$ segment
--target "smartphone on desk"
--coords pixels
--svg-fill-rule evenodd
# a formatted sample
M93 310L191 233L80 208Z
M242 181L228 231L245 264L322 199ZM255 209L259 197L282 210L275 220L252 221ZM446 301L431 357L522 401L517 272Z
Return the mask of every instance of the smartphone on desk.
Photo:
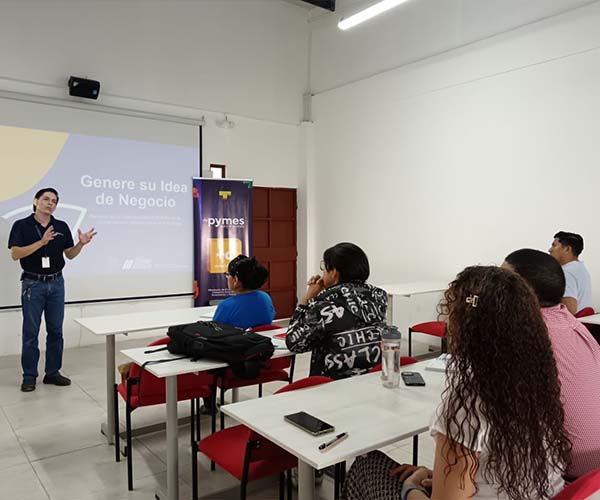
M416 372L400 372L405 385L408 386L424 386L426 385L424 380L420 373Z
M335 427L305 412L301 411L293 414L285 415L284 419L293 425L315 436L335 431Z

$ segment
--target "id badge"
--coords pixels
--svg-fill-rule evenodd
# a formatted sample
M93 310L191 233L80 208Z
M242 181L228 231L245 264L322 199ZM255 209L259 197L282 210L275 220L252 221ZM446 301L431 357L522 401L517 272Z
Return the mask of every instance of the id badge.
M46 256L43 256L42 259L42 268L46 269L50 268L50 258Z

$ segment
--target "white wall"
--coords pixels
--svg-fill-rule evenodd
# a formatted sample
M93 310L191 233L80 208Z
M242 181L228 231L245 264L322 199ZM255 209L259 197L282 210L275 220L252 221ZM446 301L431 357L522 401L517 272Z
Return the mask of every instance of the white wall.
M597 228L597 187L600 183L598 132L600 125L600 3L596 3L367 79L318 94L314 99L315 136L314 179L315 200L314 246L321 249L340 240L352 240L365 247L373 263L372 281L387 282L435 277L450 278L466 265L499 263L509 251L523 247L547 249L556 230L569 230L584 234L587 248L582 255L594 277L600 273L600 241ZM312 52L334 61L325 46L314 45ZM371 30L384 40L392 36L379 25L372 25ZM351 79L366 67L358 63L358 68L339 70ZM600 307L600 282L594 278L594 304Z
M101 81L100 105L185 117L196 121L205 116L203 161L206 168L211 163L227 164L229 178L254 178L255 185L305 188L300 183L304 178L300 163L304 145L299 125L303 92L307 86L308 30L305 9L283 2L267 0L125 1L90 0L83 2L62 1L4 0L0 9L0 93L5 96L15 93L69 100L66 83L70 75L87 76ZM101 341L80 330L72 320L77 317L190 306L190 297L139 302L106 303L66 307L65 344L70 347ZM21 310L0 311L0 355L20 353ZM226 112L236 125L232 130L218 128L214 122ZM303 217L299 222L298 248L306 247L306 229ZM304 265L298 265L298 281L305 281ZM299 214L306 210L301 204Z
M302 94L306 85L307 38L306 13L303 9L284 2L265 0L198 0L194 1L174 0L90 0L79 2L67 0L3 0L0 21L0 78L38 83L65 93L69 75L87 76L102 81L101 101L110 96L134 97L146 101L174 104L187 108L229 112L256 118L291 123L299 122Z
M373 4L372 0L338 0L335 13L324 14L319 10L312 10L311 33L311 91L317 94L330 89L445 52L528 24L534 21L554 16L564 11L591 3L589 0L412 0L350 30L340 31L336 26L340 18L355 13L365 6Z

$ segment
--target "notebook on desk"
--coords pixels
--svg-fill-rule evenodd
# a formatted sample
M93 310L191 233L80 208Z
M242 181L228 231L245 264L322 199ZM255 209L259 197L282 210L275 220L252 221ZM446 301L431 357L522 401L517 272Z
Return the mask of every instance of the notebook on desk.
M271 340L276 350L282 350L287 349L287 347L284 339L272 338Z
M425 370L437 372L445 372L446 370L447 362L450 358L450 354L445 353L434 359L425 367Z

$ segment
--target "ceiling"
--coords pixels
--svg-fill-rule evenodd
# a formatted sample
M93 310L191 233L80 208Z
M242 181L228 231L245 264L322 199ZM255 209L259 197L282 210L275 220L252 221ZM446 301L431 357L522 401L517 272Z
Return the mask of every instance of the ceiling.
M328 10L335 11L335 0L282 0L295 5L306 8L307 10L316 7L320 7Z

